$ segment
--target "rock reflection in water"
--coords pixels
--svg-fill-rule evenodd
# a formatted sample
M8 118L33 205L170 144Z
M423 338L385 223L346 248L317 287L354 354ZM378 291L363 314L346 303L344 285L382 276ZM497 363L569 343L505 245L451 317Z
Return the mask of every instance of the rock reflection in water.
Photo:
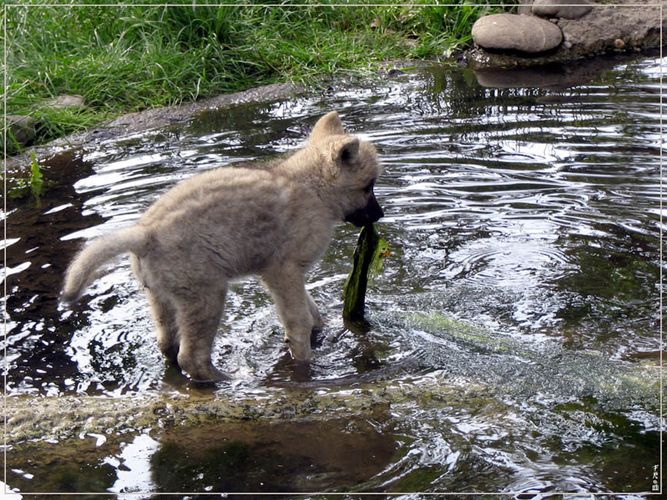
M346 491L379 475L400 451L396 436L365 421L353 419L337 420L328 421L260 422L252 421L199 426L161 431L150 437L142 433L128 442L109 442L97 446L94 436L83 434L80 439L55 444L39 449L38 457L30 444L12 453L10 482L25 492L108 492L141 494L168 492L206 493L217 492L259 492Z

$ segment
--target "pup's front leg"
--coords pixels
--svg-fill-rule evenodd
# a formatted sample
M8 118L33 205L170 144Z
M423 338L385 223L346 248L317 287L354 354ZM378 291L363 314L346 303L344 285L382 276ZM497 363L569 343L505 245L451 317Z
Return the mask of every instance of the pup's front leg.
M307 293L307 297L309 305L309 309L311 314L312 320L312 329L315 331L321 331L324 325L324 322L318 309L315 303L310 294Z
M261 275L274 299L279 317L285 329L285 339L289 346L291 355L296 361L309 362L312 358L310 339L315 319L311 310L311 304L315 306L305 289L304 270L295 265L287 264L270 270Z

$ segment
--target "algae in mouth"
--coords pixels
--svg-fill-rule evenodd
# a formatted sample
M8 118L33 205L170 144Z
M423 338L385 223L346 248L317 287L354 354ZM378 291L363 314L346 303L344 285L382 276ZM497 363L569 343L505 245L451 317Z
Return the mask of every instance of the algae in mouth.
M343 313L344 320L367 328L368 324L365 318L365 299L369 277L375 276L381 272L384 258L388 256L389 248L387 241L378 234L374 225L370 223L365 225L360 232L353 258L353 268L345 283L343 295L344 302Z

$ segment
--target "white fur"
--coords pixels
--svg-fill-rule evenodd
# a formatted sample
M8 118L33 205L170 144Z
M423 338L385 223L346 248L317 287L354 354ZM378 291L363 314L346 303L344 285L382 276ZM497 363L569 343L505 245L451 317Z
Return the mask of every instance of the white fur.
M183 181L162 196L142 217L135 226L93 241L73 261L66 273L63 298L74 301L94 277L94 270L117 254L131 252L133 269L146 290L157 329L158 344L163 353L196 380L219 380L223 375L211 364L211 348L223 310L229 280L251 274L259 275L273 296L291 353L296 360L308 362L311 358L310 336L312 329L322 327L321 315L305 288L305 272L327 249L335 225L351 213L365 207L372 195L362 189L380 173L375 147L345 133L337 113L331 112L317 122L305 147L272 168L218 168Z

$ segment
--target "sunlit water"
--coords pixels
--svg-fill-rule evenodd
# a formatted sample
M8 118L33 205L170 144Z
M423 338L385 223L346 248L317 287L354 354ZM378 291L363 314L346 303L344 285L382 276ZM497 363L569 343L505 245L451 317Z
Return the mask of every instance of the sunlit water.
M317 117L335 108L349 129L377 143L385 168L375 190L387 215L377 226L392 248L383 273L368 287L367 308L371 332L353 333L343 326L341 291L352 260L357 230L341 225L326 255L309 276L309 287L328 324L317 339L310 373L296 373L286 354L280 326L267 293L252 278L232 286L213 361L232 378L214 394L222 398L280 388L304 390L345 390L363 383L398 382L416 386L433 376L463 393L471 386L485 388L489 398L455 401L415 401L372 422L341 423L335 412L304 432L303 444L294 445L295 424L289 422L267 430L229 427L220 433L236 436L250 456L261 455L263 435L273 435L272 458L244 464L243 480L222 480L215 467L229 443L188 455L188 439L160 442L159 433L144 432L117 454L98 459L108 479L75 487L80 491L309 491L313 490L496 492L650 492L653 468L659 461L658 427L660 175L660 59L618 63L600 72L598 80L562 88L483 88L471 73L436 67L361 86L333 88L322 94L206 114L186 128L153 131L55 157L44 170L52 184L40 203L16 200L8 214L7 391L11 394L49 395L78 394L115 396L189 390L188 380L166 368L157 349L147 306L125 258L113 263L72 311L57 303L59 287L66 264L85 240L129 225L174 183L208 169L283 153L300 146ZM46 469L31 473L23 467L8 477L25 492L62 486ZM309 463L318 470L309 475L277 467L282 460ZM377 467L340 459L340 454L360 454L364 450L376 456ZM185 454L201 466L181 463L170 476L162 468ZM329 455L313 449L307 438L324 434Z

